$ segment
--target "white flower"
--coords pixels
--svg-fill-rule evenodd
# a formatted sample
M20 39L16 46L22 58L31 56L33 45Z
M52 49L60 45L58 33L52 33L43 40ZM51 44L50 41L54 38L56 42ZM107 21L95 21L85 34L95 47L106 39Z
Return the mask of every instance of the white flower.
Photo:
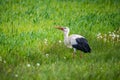
M59 40L59 44L60 43L63 41Z
M103 37L101 35L97 37L98 39L101 38L102 40Z
M116 37L115 33L112 33L112 37Z
M100 38L103 38L100 32L99 34L98 32L97 36L98 40Z
M66 59L66 57L63 58Z
M46 57L50 56L48 55L50 54L46 54Z
M48 39L44 39L44 42L46 45L48 41L46 40Z
M97 37L101 36L101 33L99 33L98 32Z
M110 34L111 34L111 32L107 32Z
M107 34L104 34L105 37L107 37Z
M18 74L15 74L15 77L18 77Z
M32 65L28 64L27 63L27 67L30 67Z
M35 64L38 66L40 66L40 63Z
M46 40L44 43L47 44Z
M46 41L47 43L47 39L43 39Z
M112 35L113 34L109 34L110 38Z
M3 62L4 63L6 63L5 59Z
M116 35L117 38L119 38L119 35Z
M105 37L104 39L105 43L107 39Z
M101 35L100 38L103 38Z

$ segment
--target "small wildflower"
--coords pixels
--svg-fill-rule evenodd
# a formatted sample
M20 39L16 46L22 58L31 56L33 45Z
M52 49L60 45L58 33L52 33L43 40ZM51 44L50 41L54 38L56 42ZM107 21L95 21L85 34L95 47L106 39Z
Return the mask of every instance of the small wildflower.
M30 67L32 65L28 64L27 63L27 67Z
M117 38L119 38L119 35L116 35Z
M43 42L46 44L47 44L47 42Z
M107 32L110 34L111 34L111 32Z
M46 57L50 56L48 55L50 54L46 54Z
M102 39L104 37L101 36L96 37Z
M112 37L116 37L115 33L113 31L112 33Z
M5 59L3 62L4 63L6 63Z
M66 59L66 57L63 58Z
M109 34L110 38L112 35L113 34Z
M59 44L60 43L63 41L59 40Z
M18 74L15 74L15 77L18 77Z
M47 39L43 39L46 41L47 43Z
M105 37L107 37L107 34L104 34Z
M100 38L103 38L100 32L99 34L98 32L97 36L98 40Z
M104 39L105 43L107 39L105 37Z
M44 43L47 44L47 39L44 39Z
M114 40L115 38L113 35L112 39Z
M40 66L40 63L35 64L38 66Z
M99 33L98 32L97 37L101 36L101 33Z

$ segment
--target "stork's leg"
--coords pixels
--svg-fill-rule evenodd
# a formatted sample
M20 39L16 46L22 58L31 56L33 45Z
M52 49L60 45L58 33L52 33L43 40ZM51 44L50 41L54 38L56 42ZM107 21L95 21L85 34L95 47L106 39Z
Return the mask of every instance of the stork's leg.
M74 50L73 55L73 59L75 57L76 53L76 49L74 48L73 47Z
M82 53L80 53L80 58L82 58Z

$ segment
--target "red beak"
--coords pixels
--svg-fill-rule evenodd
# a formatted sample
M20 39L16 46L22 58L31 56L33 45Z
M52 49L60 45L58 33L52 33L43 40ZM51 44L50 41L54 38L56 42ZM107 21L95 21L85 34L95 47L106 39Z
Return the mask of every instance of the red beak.
M55 28L63 31L65 29L61 27L57 27Z

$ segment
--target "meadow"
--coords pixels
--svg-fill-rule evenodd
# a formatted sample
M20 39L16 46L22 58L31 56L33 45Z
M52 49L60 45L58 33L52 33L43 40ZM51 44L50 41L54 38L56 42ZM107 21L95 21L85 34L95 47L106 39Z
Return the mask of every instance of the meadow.
M1 0L0 3L0 80L120 80L120 0ZM70 49L65 46L63 42L63 33L55 28L55 26L66 26L70 28L70 34L79 34L85 37L88 41L93 51L89 54L85 54L80 51L77 51L76 57L72 58L73 49ZM80 58L80 54L84 55Z

